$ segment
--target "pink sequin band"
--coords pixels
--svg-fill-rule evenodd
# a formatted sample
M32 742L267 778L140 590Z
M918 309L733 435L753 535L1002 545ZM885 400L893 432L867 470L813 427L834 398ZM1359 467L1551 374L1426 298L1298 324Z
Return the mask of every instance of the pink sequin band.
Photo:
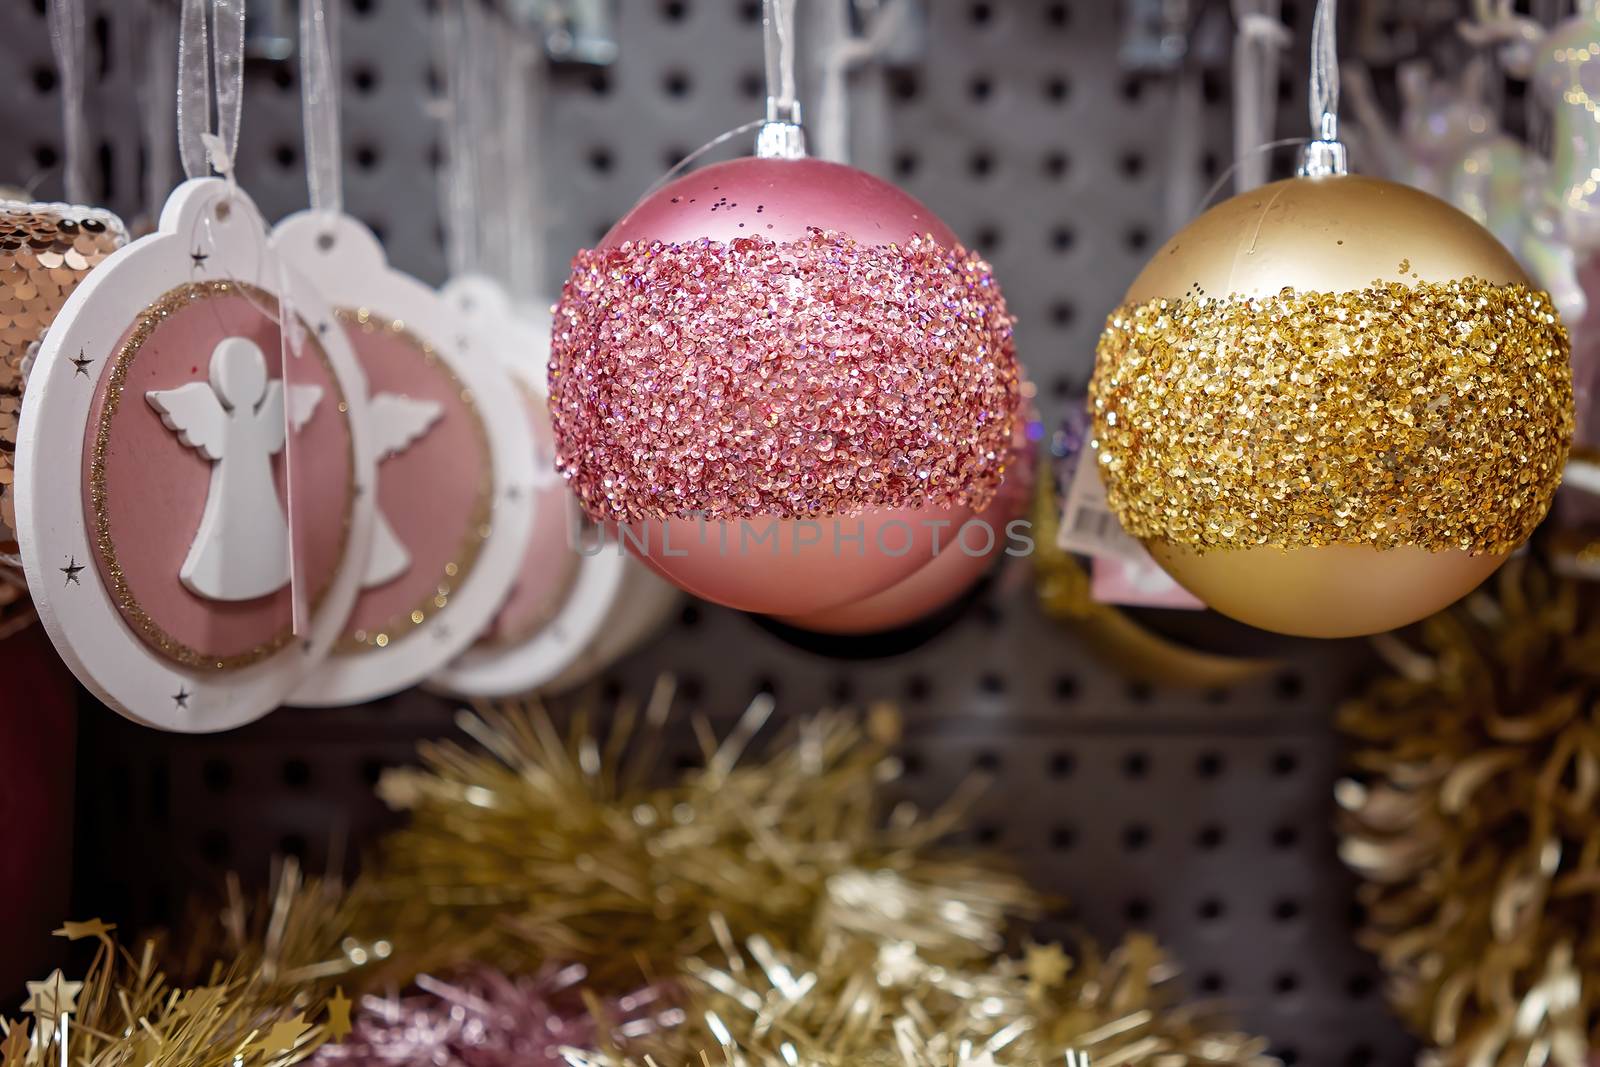
M901 245L865 246L839 234L813 230L806 239L781 243L755 237L679 244L633 242L578 254L556 311L549 378L559 466L592 518L625 522L697 515L713 520L819 517L916 506L986 506L1000 482L1020 398L1011 318L989 265L963 248L947 249L923 237Z

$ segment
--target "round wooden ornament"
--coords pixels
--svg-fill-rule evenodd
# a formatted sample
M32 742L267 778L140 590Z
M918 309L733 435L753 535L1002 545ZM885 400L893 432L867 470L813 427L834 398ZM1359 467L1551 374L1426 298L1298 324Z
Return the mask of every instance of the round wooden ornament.
M535 508L534 445L527 416L499 361L475 331L457 318L436 290L390 266L375 235L353 217L327 212L302 212L281 221L272 234L272 246L314 280L328 299L367 378L370 435L378 463L374 535L360 595L333 655L292 696L295 704L323 706L367 701L419 683L466 649L488 627L513 583Z
M468 696L503 696L537 690L561 675L599 639L615 604L624 592L626 572L635 565L612 546L599 543L599 530L588 529L555 467L545 382L551 321L548 311L519 309L499 282L485 275L466 275L448 282L441 294L460 320L496 354L528 410L534 438L536 512L511 591L492 624L468 650L430 679L433 688Z
M242 190L220 178L197 178L175 189L155 231L116 252L85 279L63 306L40 349L24 402L16 460L17 531L31 591L50 639L81 682L110 707L146 725L183 732L220 731L252 720L276 707L330 651L356 598L375 513L364 488L374 477L360 370L318 289L274 254L258 211ZM297 597L308 616L295 625Z

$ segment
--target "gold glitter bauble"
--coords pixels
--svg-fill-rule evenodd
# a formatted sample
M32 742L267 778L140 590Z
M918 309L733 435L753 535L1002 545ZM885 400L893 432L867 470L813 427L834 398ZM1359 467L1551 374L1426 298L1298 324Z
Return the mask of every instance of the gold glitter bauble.
M1437 611L1481 583L1524 540L1548 509L1572 438L1572 399L1567 337L1548 295L1534 291L1516 261L1486 230L1448 204L1414 189L1361 176L1288 179L1233 198L1202 215L1155 255L1107 323L1090 392L1098 456L1112 509L1175 579L1221 613L1268 630L1314 637L1350 636L1392 629Z

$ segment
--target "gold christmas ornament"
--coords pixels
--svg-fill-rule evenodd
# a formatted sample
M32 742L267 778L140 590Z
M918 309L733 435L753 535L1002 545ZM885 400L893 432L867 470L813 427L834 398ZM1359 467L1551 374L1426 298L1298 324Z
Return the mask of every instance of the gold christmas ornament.
M1495 570L1547 512L1573 437L1573 408L1568 340L1549 295L1535 291L1512 255L1484 228L1445 202L1406 186L1348 174L1339 134L1336 0L1319 0L1313 25L1310 100L1313 131L1297 177L1243 193L1205 212L1158 251L1107 322L1090 391L1097 455L1112 510L1176 580L1223 614L1265 629L1303 636L1340 637L1380 632L1418 620L1463 596Z
M1342 858L1363 880L1358 893L1367 918L1360 936L1388 973L1388 998L1406 1023L1434 1048L1422 1062L1438 1067L1591 1067L1600 1041L1600 608L1583 586L1519 558L1500 572L1495 596L1484 589L1418 628L1415 640L1385 637L1378 644L1395 670L1340 712L1340 726L1353 742L1352 774L1337 786Z
M1567 338L1548 295L1533 291L1517 263L1487 231L1446 203L1410 188L1360 176L1293 178L1240 195L1202 215L1156 254L1107 323L1091 388L1097 454L1112 509L1173 577L1218 611L1267 630L1335 638L1392 629L1437 611L1481 583L1528 535L1547 510L1572 438L1572 400Z

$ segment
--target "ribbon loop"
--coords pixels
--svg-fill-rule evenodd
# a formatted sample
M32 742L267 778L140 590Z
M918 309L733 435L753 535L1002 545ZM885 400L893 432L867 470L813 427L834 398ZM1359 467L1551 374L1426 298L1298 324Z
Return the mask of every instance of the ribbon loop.
M300 0L300 34L303 122L309 198L313 210L334 214L342 212L342 171L339 106L337 4L329 5L323 0Z
M177 117L179 152L186 176L194 179L214 171L232 180L238 141L243 92L245 0L183 0L180 18L177 95ZM216 123L212 125L214 65Z
M83 106L86 27L83 0L52 0L48 12L52 46L59 70L63 107L63 181L66 200L79 204L87 204L90 199L85 170L87 154L87 130Z

